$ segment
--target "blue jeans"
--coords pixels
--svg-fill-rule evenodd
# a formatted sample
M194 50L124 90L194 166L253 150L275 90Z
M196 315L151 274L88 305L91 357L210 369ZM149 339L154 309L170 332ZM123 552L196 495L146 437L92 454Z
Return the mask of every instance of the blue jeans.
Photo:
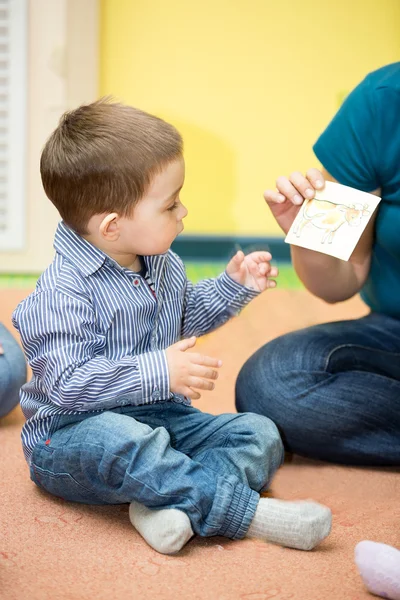
M3 348L4 354L0 354L0 418L9 413L19 403L19 390L26 381L26 362L22 351L20 347L13 337L4 326L0 322L0 342Z
M239 411L251 411L267 416L277 424L287 450L308 457L345 464L364 465L400 465L400 321L380 314L372 314L360 319L319 325L282 336L268 343L260 349L246 362L239 375L236 386L236 404Z
M283 446L276 426L264 417L251 414L227 414L213 416L181 403L169 401L150 405L121 407L112 411L61 417L55 431L46 439L38 443L33 451L30 476L36 484L51 493L67 500L91 504L110 504L127 503L134 500L154 509L176 508L187 514L196 533L202 536L222 535L234 539L243 538L252 520L259 498L259 492L266 488L283 459Z

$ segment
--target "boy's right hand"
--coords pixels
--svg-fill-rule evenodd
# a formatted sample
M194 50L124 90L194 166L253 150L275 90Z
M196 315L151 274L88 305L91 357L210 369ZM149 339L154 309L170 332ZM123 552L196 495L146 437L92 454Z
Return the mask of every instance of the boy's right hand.
M189 349L194 347L196 343L196 336L180 341L166 349L166 354L169 371L170 383L170 390L174 393L183 395L195 400L200 398L200 394L195 389L213 390L214 386L213 380L218 378L217 368L221 367L223 361L197 353L185 352Z
M315 168L308 170L305 176L298 172L292 173L289 178L285 177L279 177L276 181L277 190L265 190L264 197L281 229L287 234L292 224L295 219L304 200L313 198L316 190L322 189L325 185L325 181L321 172Z

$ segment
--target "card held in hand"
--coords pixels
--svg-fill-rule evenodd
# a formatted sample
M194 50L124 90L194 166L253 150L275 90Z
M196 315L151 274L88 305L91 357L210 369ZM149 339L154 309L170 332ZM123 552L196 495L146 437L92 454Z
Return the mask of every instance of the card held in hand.
M326 182L324 189L316 192L315 197L311 200L305 200L298 213L285 239L286 243L292 244L333 256L343 260L348 261L372 215L380 202L381 198L373 194L360 191L350 187L331 182Z

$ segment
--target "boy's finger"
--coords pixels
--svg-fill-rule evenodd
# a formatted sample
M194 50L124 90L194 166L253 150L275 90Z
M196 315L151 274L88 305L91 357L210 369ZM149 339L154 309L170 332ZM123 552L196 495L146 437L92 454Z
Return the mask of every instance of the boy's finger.
M177 349L183 352L195 346L197 340L195 336L180 341L175 344L176 349Z
M277 267L271 267L269 274L270 277L277 277L279 273L279 271Z
M272 258L272 256L270 252L266 251L258 251L250 254L246 257L258 263L265 262L269 262Z
M196 400L200 398L202 396L198 392L187 386L186 386L182 388L179 393L193 400Z
M231 259L228 264L226 270L228 274L238 273L237 272L242 268L244 260L244 254L243 252L239 250Z
M197 364L192 364L190 367L190 375L195 376L202 377L206 379L214 380L218 379L218 371L209 367L201 366Z
M242 262L244 258L244 254L243 251L239 250L238 250L235 255L234 258L237 263L241 263Z
M222 361L205 355L195 354L191 354L191 362L198 365L210 367L218 368L222 366Z
M256 262L251 259L247 261L247 266L252 275L259 275L260 270L259 272L260 266Z
M210 391L214 389L215 385L212 381L205 379L197 377L189 377L187 381L191 389L195 389L208 390Z
M237 268L238 268L243 261L244 257L244 253L240 250L236 252L236 254L232 257L231 262L233 262Z

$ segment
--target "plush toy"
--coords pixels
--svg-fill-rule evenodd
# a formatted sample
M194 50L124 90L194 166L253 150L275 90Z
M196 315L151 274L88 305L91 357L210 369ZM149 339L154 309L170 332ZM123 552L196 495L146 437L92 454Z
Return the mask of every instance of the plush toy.
M400 600L400 551L390 546L380 543L369 541L363 541L358 543L355 549L355 561L361 576L366 586L370 592L378 596L392 600Z

